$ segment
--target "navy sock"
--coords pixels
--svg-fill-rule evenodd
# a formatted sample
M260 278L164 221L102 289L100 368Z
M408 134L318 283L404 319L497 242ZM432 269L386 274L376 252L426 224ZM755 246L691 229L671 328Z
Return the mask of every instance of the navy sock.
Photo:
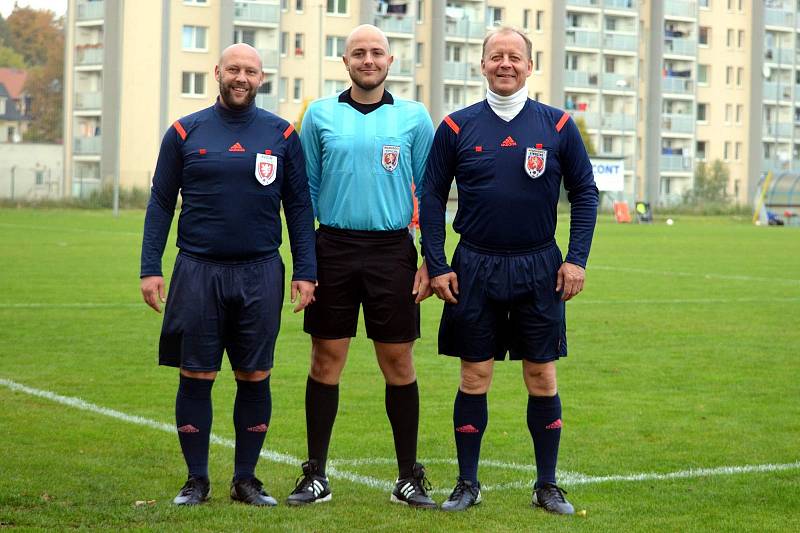
M180 375L180 379L175 408L176 423L180 445L189 471L189 475L197 477L208 477L208 463L209 439L212 422L212 409L211 392L214 382L213 380L198 379Z
M324 476L328 450L333 426L338 409L339 391L339 384L331 385L320 383L309 376L307 380L305 403L306 412L308 457L318 462L320 475Z
M255 476L255 469L265 438L271 417L272 404L270 390L270 376L265 379L256 382L237 380L237 391L234 405L233 416L236 438L234 476L234 480L251 478Z
M536 487L546 483L556 483L556 468L562 423L561 419L562 411L560 398L558 394L552 397L529 396L527 412L527 424L533 440L537 471L537 478Z
M481 440L488 423L487 393L472 395L459 390L455 399L453 415L454 430L459 468L460 478L478 483L477 473L480 453Z
M385 391L385 401L386 411L392 428L400 479L412 477L413 471L413 466L416 461L417 444L419 417L419 394L416 380L408 385L396 386L387 384Z

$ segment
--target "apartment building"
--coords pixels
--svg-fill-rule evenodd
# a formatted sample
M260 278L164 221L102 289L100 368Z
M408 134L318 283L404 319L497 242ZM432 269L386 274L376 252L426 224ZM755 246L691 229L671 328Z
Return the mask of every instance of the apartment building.
M795 0L528 0L138 0L69 0L65 76L65 189L76 196L118 177L122 187L145 187L149 185L162 133L175 119L212 103L216 94L212 70L222 49L233 42L247 42L260 51L266 79L257 96L257 105L296 121L309 100L342 91L350 82L341 60L346 36L356 24L372 23L386 31L395 59L387 83L393 95L424 102L436 124L447 114L481 99L487 89L479 67L482 42L488 28L504 23L520 28L532 39L534 71L528 83L531 97L566 110L585 123L597 156L623 160L625 167L625 199L672 203L691 187L696 163L722 158L731 170L729 193L742 203L751 199L764 169L800 169L800 107L793 104L800 87L795 41L800 21Z

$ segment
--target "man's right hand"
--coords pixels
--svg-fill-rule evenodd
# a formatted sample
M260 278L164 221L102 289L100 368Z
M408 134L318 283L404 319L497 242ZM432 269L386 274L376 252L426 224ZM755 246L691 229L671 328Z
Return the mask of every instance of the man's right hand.
M160 303L165 303L165 297L164 280L162 276L148 276L141 278L140 288L145 302L159 314L161 311Z
M457 304L458 302L454 295L459 295L457 275L454 271L431 278L430 283L434 293L442 300L451 304Z

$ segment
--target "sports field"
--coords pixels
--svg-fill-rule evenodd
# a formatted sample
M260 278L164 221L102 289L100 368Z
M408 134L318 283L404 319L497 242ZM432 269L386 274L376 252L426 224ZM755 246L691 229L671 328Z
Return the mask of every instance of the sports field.
M558 364L564 418L559 480L577 509L587 509L586 518L550 516L531 508L532 450L524 416L527 399L518 362L498 365L489 398L490 418L482 453L483 504L463 514L417 511L388 503L396 472L390 428L383 408L384 385L367 340L355 339L342 381L340 407L331 450L333 502L310 508L255 509L231 503L226 493L232 470L232 425L233 377L227 362L214 389L215 441L211 449L212 500L208 505L187 509L170 505L186 474L172 424L177 371L155 365L160 317L142 303L137 284L143 211L125 212L117 220L107 211L2 209L0 219L0 528L138 528L167 530L420 531L800 531L800 231L793 228L756 228L743 219L677 217L675 225L617 225L605 217L598 224L584 292L568 305L569 357ZM309 342L287 304L272 377L273 417L258 475L281 502L292 489L305 453L304 398ZM436 333L441 304L433 298L422 305L423 337L415 349L421 396L420 459L426 464L437 502L446 498L456 478L451 412L458 379L458 362L436 355ZM165 260L165 271L170 270L175 253L173 234ZM566 246L568 219L560 219L559 242Z

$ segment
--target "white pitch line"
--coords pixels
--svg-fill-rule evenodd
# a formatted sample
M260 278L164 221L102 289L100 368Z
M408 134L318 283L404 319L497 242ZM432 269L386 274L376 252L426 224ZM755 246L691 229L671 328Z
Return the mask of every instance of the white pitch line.
M784 283L800 285L800 279L794 279L766 277L761 277L742 275L732 275L713 273L683 272L679 271L664 271L638 268L609 266L591 264L588 268L593 269L611 271L669 276L684 277L694 277L706 279L713 279L743 281L750 281L772 283Z
M147 309L147 305L143 302L133 303L111 303L89 302L61 303L32 302L26 303L4 303L0 302L0 309L94 309L119 308L136 308ZM290 302L283 303L283 307L291 307L297 305Z
M12 390L49 400L81 410L109 417L126 422L174 434L177 430L174 424L169 424L125 413L90 403L78 398L59 395L52 392L29 387L0 377L0 384ZM344 479L356 483L383 490L390 490L394 487L393 483L335 468L328 468L326 473L331 477ZM299 466L303 460L287 454L273 451L261 451L261 457L274 462L294 466ZM231 448L235 448L235 440L224 438L211 434L209 442Z
M141 237L143 232L118 231L93 228L74 228L59 226L40 226L5 223L0 223L0 228L24 229L46 231L52 233L62 232L83 233L96 233L112 235L131 236Z
M620 304L643 305L700 304L698 305L709 304L752 303L791 303L800 301L800 297L766 298L697 298L675 299L626 299L608 300L576 299L571 301L570 304L597 305L611 305Z
M775 472L800 469L800 461L792 463L733 466L689 469L666 473L641 473L598 476L592 476L566 471L559 471L559 481L565 485L576 485L612 482L630 482L696 478L712 476ZM0 377L0 384L11 390L42 398L82 410L106 416L130 423L174 434L176 430L174 424L168 424L96 405L78 398L59 395L52 392L29 387ZM332 477L343 479L373 488L387 491L393 488L394 482L379 479L339 469L334 465L362 465L395 464L395 458L331 459L326 472ZM271 451L261 451L261 457L273 462L295 466L302 461L288 454ZM503 468L527 472L535 472L535 468L531 465L489 460L481 460L481 466ZM533 483L532 478L515 482L481 486L483 491L531 488ZM212 434L210 439L212 443L231 448L235 448L235 441ZM458 464L454 459L424 459L429 464ZM446 494L450 492L446 489L436 489L432 494Z

